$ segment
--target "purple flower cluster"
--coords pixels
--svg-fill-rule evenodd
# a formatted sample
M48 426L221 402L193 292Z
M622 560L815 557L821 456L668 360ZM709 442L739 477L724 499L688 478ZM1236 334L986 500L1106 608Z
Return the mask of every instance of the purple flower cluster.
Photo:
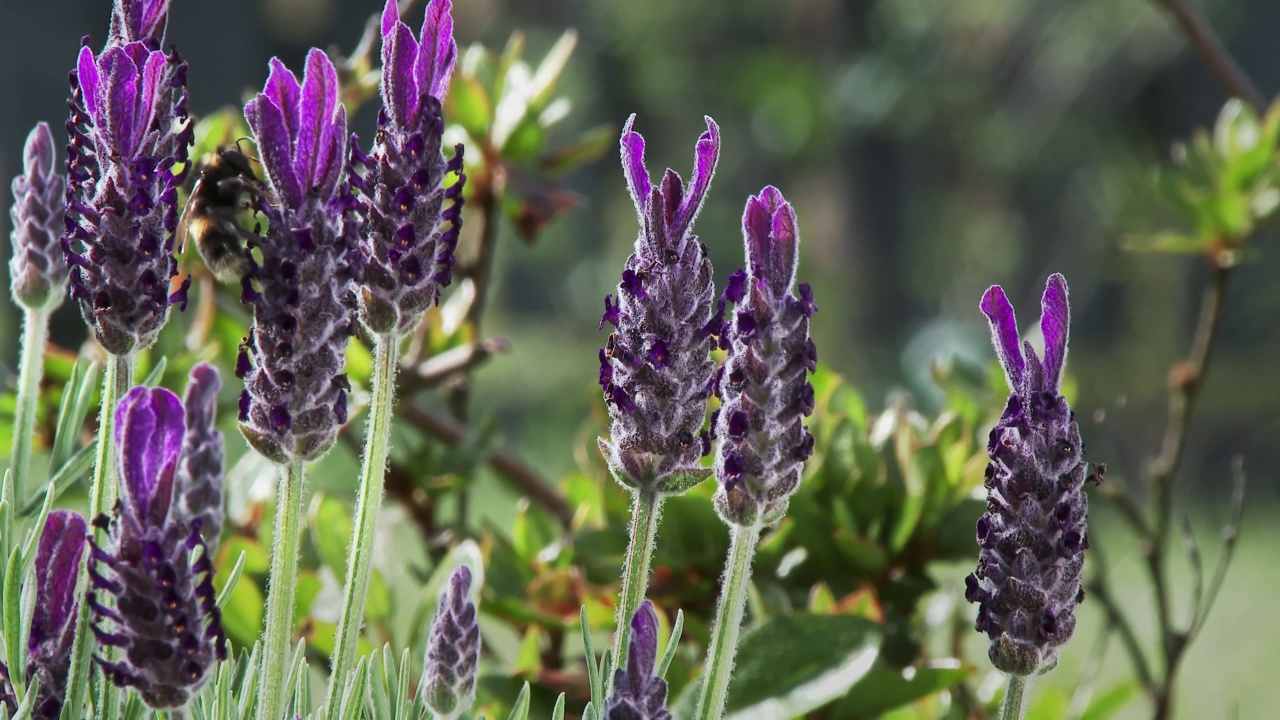
M1075 608L1084 599L1081 572L1088 543L1086 526L1087 500L1083 490L1086 478L1099 482L1106 467L1099 464L1088 478L1082 455L1084 450L1073 412L1059 389L1067 351L1069 318L1067 286L1062 275L1049 276L1042 301L1041 328L1046 346L1043 362L1028 343L1020 342L1014 311L999 285L986 290L980 306L989 321L996 350L1005 371L1011 393L1002 416L990 435L985 483L988 493L987 510L977 522L976 538L981 549L977 571L966 578L966 600L979 604L975 628L990 638L989 656L996 669L1023 676L1051 669L1057 662L1057 649L1070 638L1075 626Z
M224 518L223 499L223 434L216 427L216 406L221 380L217 369L205 362L193 368L183 401L186 430L175 479L175 513L185 518L194 527L198 527L210 555L216 554Z
M362 191L361 212L367 219L364 236L366 263L361 290L361 318L372 332L403 335L414 330L425 312L438 301L440 290L451 283L455 249L461 228L462 192L465 182L462 144L456 145L451 161L446 162L441 150L444 122L441 108L458 50L452 34L451 2L435 0L428 5L419 40L400 18L396 0L388 0L381 22L383 70L381 88L383 102L372 152L366 157L353 141L351 148L354 165L365 169L364 178L352 173L350 182ZM447 188L442 187L449 172L458 178Z
M253 448L277 463L316 459L331 447L347 417L348 380L344 372L346 342L355 331L354 279L360 275L358 240L359 224L354 212L358 205L344 176L347 142L345 109L339 101L338 76L332 63L323 52L313 49L308 55L303 82L275 58L264 90L245 106L245 115L254 134L273 198L258 205L268 222L266 233L256 244L263 260L244 281L243 299L254 306L254 324L240 351L235 374L246 382L240 402L241 429Z
M120 499L111 518L104 516L95 522L110 529L106 548L92 547L90 606L99 622L93 629L99 645L122 648L123 658L117 662L97 658L107 677L118 686L134 688L152 708L183 708L208 678L216 660L225 659L225 637L215 602L212 559L199 531L206 509L175 501L181 491L178 468L191 458L182 458L183 447L199 447L211 431L208 427L186 428L182 403L168 390L136 387L122 399L116 413L115 434L119 455ZM114 608L99 602L94 593L105 593L115 597ZM194 382L198 385L217 381L202 371Z
M55 149L52 135L47 124L40 122L29 134L24 147L23 161L24 173L13 180L14 204L11 209L12 230L11 239L14 254L10 263L13 296L18 303L30 309L54 307L62 303L67 281L67 271L60 245L63 223L65 178L54 169Z
M717 378L717 388L722 404L714 421L718 444L716 470L720 483L714 500L719 514L729 523L744 526L773 522L785 513L789 499L800 481L803 464L813 450L813 438L802 422L814 409L814 392L807 376L817 368L817 349L809 335L809 318L817 309L808 284L795 285L799 241L794 210L774 187L765 187L759 196L747 200L743 221L748 268L732 275L724 293L725 300L736 306L719 339L729 355Z
M468 709L473 701L478 671L480 640L475 604L472 598L473 575L469 567L462 565L455 570L441 596L438 609L432 621L426 654L422 693L428 706L437 718L444 720L458 717Z
M178 270L173 246L179 211L177 193L186 169L175 174L175 166L186 168L192 133L187 111L187 67L175 49L164 54L159 47L167 20L168 0L117 0L113 12L111 37L106 47L96 56L88 46L81 49L76 68L70 75L71 86L65 224L62 246L70 273L71 293L102 346L111 354L124 355L150 346L165 323L172 303L185 307L187 281L175 290L170 285Z
M615 670L612 686L612 693L607 701L604 716L606 720L669 720L672 716L666 706L668 688L663 678L655 675L658 641L658 618L651 602L646 600L641 605L631 620L631 632L626 665Z
M600 352L600 381L612 421L609 439L599 443L615 478L628 487L663 489L663 485L700 472L699 459L710 451L710 436L702 431L715 368L710 353L720 322L713 314L714 291L711 264L705 247L690 230L707 194L717 162L720 143L718 126L706 117L707 129L698 140L692 180L687 188L677 173L668 169L659 185L652 185L644 161L644 138L632 130L634 114L627 122L620 141L623 169L642 226L633 252L627 260L616 294L606 297L601 329L607 322L616 328Z

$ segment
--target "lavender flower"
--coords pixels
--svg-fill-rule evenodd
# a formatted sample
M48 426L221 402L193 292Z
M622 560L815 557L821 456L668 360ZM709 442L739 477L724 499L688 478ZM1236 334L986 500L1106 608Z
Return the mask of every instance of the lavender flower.
M258 290L247 277L244 283L244 300L254 305L254 324L240 351L235 374L246 382L240 401L241 430L254 448L277 463L317 458L330 448L347 416L348 380L343 372L345 347L355 328L353 279L359 272L357 241L359 226L352 214L356 202L343 178L346 147L346 113L338 98L338 79L333 64L322 51L311 49L302 83L277 59L272 58L266 88L245 106L245 115L254 134L275 202L258 208L268 219L268 229L259 246L263 262L255 270Z
M87 524L83 517L73 511L55 511L49 514L39 541L35 563L37 602L34 609L28 643L27 675L29 680L38 679L40 683L32 718L53 720L59 717L64 701L79 602L76 592L77 579L87 540ZM5 700L12 716L16 709L16 699L9 695Z
M24 149L24 173L13 180L14 204L11 209L12 231L11 238L14 254L10 262L13 296L18 303L29 309L36 310L61 305L67 281L67 270L60 247L63 220L65 177L54 171L55 151L52 135L47 124L40 121L28 135Z
M97 658L107 677L118 686L135 688L144 701L153 708L183 708L208 678L216 659L225 658L225 638L214 596L212 560L197 528L190 526L174 508L175 481L185 434L184 410L178 398L168 390L136 387L121 400L116 413L115 438L119 453L120 498L112 518L100 517L96 524L110 526L107 548L93 547L90 577L92 590L115 596L115 609L100 604L92 593L88 601L98 621L111 627L93 626L99 645L123 648L124 658L117 662Z
M184 400L186 430L180 460L176 470L174 503L171 513L193 529L197 527L211 556L216 554L224 518L223 501L223 435L216 427L217 396L222 383L217 369L207 363L201 363L192 369Z
M422 693L428 706L438 719L449 720L458 717L470 707L474 699L480 648L480 638L476 615L476 607L472 598L472 573L469 567L461 565L451 575L448 586L441 595L439 606L432 621L425 661Z
M989 657L998 670L1022 676L1049 670L1057 663L1057 649L1069 639L1075 626L1075 607L1084 597L1080 576L1088 543L1086 527L1087 500L1082 490L1086 477L1083 446L1072 410L1059 390L1068 344L1069 308L1066 281L1056 273L1048 278L1042 301L1041 327L1046 348L1043 363L1028 342L1020 343L1014 311L1000 286L993 286L985 292L980 307L990 323L994 345L1002 363L1011 392L1006 408L990 435L985 483L988 493L987 510L977 522L976 539L981 548L977 571L966 578L966 600L979 603L975 629L990 637ZM1098 465L1089 479L1099 482L1106 466Z
M606 720L669 720L672 716L666 707L667 685L664 679L654 674L656 664L658 640L658 618L651 602L646 599L631 620L631 632L626 665L615 670L612 686L612 693L607 702L605 713Z
M435 0L428 5L419 43L407 25L400 21L396 0L388 0L382 19L382 48L383 68L381 90L384 106L378 117L378 128L372 153L367 157L352 142L353 163L368 169L363 179L352 173L351 182L363 191L361 213L367 217L365 252L367 261L361 291L361 318L373 333L407 334L416 327L424 313L437 302L441 289L451 283L454 254L461 227L462 191L465 184L462 144L455 145L453 157L447 164L440 148L444 124L441 107L456 57L449 0ZM458 179L446 189L442 187L448 171ZM447 231L441 227L443 221L450 222Z
M167 16L170 0L116 0L113 7L110 34L110 44L126 44L130 42L142 42L153 48L159 49L163 41L167 24Z
M613 295L606 296L601 328L608 322L617 328L599 354L601 383L612 420L609 440L600 439L600 446L617 481L632 488L660 488L700 474L699 459L710 450L709 436L701 433L715 365L710 358L711 336L719 327L712 314L713 289L712 268L706 249L690 231L710 185L718 157L720 132L710 117L696 147L696 162L690 186L686 188L678 175L668 168L660 186L652 186L644 162L644 138L632 130L635 115L628 119L620 139L623 168L642 227L618 285L616 304Z
M165 2L140 3L120 0L114 13L124 18L146 4L145 22L135 27L123 21L107 47L97 57L87 46L81 49L76 70L71 73L67 195L63 251L70 271L71 293L102 346L111 354L122 355L150 346L166 321L171 304L185 307L188 279L174 291L170 279L178 274L173 245L178 216L177 189L183 178L173 172L176 164L186 165L193 132L187 116L186 65L175 50L162 54L153 32L165 22Z
M816 369L817 350L808 333L809 318L817 309L807 283L795 288L798 241L794 211L777 189L766 186L758 197L749 197L743 219L748 268L730 277L724 299L738 306L725 326L720 342L730 353L717 381L722 404L714 422L719 444L715 469L721 482L714 499L724 521L744 527L773 522L785 513L788 501L800 481L804 461L812 454L813 438L801 421L814 409L814 392L807 375Z

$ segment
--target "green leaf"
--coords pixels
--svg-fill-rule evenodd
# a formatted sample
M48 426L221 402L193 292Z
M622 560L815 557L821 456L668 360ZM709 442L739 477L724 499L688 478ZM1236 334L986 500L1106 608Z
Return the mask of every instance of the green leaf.
M665 495L681 495L705 481L712 475L713 470L709 468L699 468L693 471L675 474L665 479L660 486L660 492Z
M312 541L323 563L333 571L338 578L345 577L348 543L352 530L352 519L345 507L340 501L328 496L320 496L313 503L313 512L310 524Z
M63 389L54 441L50 456L49 467L60 469L70 456L81 431L96 389L97 373L97 364L86 358L79 358L73 368L70 379Z
M217 608L223 608L229 599L244 570L246 562L247 555L243 550L238 554L236 562L223 581L217 597L216 604Z
M775 617L744 634L738 650L726 708L730 718L780 718L801 716L842 696L869 672L879 653L880 631L876 624L863 618L844 615L814 615L802 613Z
M561 692L558 697L552 712L552 720L564 720L566 707L566 697L564 692Z
M529 683L525 682L508 717L508 720L527 720L531 701Z
M238 645L249 646L255 642L261 632L264 616L265 599L261 590L255 582L242 581L236 584L225 604L222 615L223 626L228 636Z
M493 104L485 87L475 78L456 72L446 103L446 115L460 125L475 139L481 139L486 136L493 116Z
M48 484L53 486L53 496L55 500L87 474L92 468L96 453L96 444L89 444L76 451L49 480ZM20 514L25 517L30 516L38 511L44 503L48 485L41 486L41 492L33 495L21 509Z
M299 623L309 615L314 602L321 590L322 584L316 573L308 570L304 570L299 572L294 581L295 589L295 597L293 619L295 625Z
M973 673L972 668L954 667L933 667L900 669L888 667L883 663L877 663L867 675L861 679L835 707L832 717L838 720L871 720L890 710L910 703L961 683Z
M655 677L664 678L671 663L675 656L683 630L684 624L684 614L682 610L677 610L677 615L661 659L655 670Z
M1107 720L1129 705L1139 694L1139 687L1135 682L1127 681L1113 686L1093 698L1089 704L1087 711L1081 716L1080 720Z
M541 152L546 142L546 130L541 125L537 116L527 113L515 126L505 140L501 149L502 156L507 160L517 163L529 161Z
M160 383L166 370L168 361L166 356L160 356L140 384L147 387L157 387Z
M530 100L530 107L536 111L546 106L552 99L557 82L564 70L577 42L577 32L571 29L565 31L544 57L534 74L529 86Z
M552 175L566 173L602 157L617 141L617 129L612 126L599 126L581 135L572 143L545 154L539 162L542 171Z

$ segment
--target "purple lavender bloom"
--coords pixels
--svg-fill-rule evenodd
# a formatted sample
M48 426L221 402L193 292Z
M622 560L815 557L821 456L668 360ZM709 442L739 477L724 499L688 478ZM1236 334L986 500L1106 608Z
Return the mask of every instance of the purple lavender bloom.
M76 589L80 566L85 551L88 527L84 518L73 511L55 511L49 514L39 541L35 563L37 601L32 619L28 644L27 676L29 680L39 678L40 686L32 717L39 719L55 719L59 717L64 701L79 602ZM10 695L4 699L12 715L16 710L16 699Z
M119 452L120 499L111 518L101 517L96 524L110 526L107 548L92 547L91 590L115 596L115 608L99 603L92 592L88 601L99 623L93 626L99 645L122 648L124 656L119 662L97 658L107 677L119 687L133 687L152 708L179 708L185 706L208 678L216 660L225 658L225 637L215 602L212 560L197 527L190 526L175 509L175 481L185 436L184 409L177 396L167 390L136 387L121 400L116 412L115 437Z
M193 132L187 114L186 65L175 50L162 54L156 32L163 33L167 2L119 0L114 11L112 40L98 56L83 46L71 77L66 214L62 245L71 280L71 293L96 336L109 353L123 355L150 346L165 323L172 303L185 307L188 278L176 290L170 285L178 270L173 245L178 218L177 189L186 173L174 174L175 165L186 167Z
M684 485L682 478L705 475L698 462L710 449L709 438L701 432L711 391L714 366L709 354L718 323L714 321L712 267L705 247L690 230L703 203L716 166L720 142L718 128L710 117L705 118L708 130L701 135L696 146L696 161L690 185L686 188L678 174L668 168L660 185L652 185L644 161L644 137L632 130L634 115L625 124L620 143L624 173L642 226L617 288L617 300L608 295L600 327L609 322L616 328L600 353L600 381L612 420L610 439L598 441L616 480L632 488Z
M224 518L223 499L223 436L216 426L217 395L222 383L217 369L208 363L200 363L192 369L183 402L186 428L180 460L176 471L174 504L170 513L192 528L198 528L210 555L216 554Z
M381 90L384 107L379 114L374 146L367 158L352 142L352 163L367 169L363 178L353 174L351 182L362 190L361 214L367 218L364 252L367 260L361 287L361 318L373 333L407 334L417 326L425 312L438 301L440 290L451 283L455 249L461 228L462 193L466 178L462 171L463 145L456 145L452 159L446 163L441 147L444 124L441 107L456 57L449 0L435 0L428 5L419 41L400 18L396 0L388 0L382 19L382 48L383 68ZM446 189L442 185L449 172L458 179Z
M993 341L1011 390L1005 410L990 435L985 483L988 493L987 510L978 521L976 537L981 549L977 571L966 578L966 600L979 603L975 630L988 634L990 660L1001 671L1021 675L1047 671L1057 663L1057 649L1071 637L1075 624L1075 608L1083 599L1081 572L1088 543L1086 526L1087 500L1083 488L1086 478L1099 482L1106 467L1099 464L1087 478L1080 433L1073 412L1059 390L1068 344L1069 308L1067 286L1064 277L1056 273L1048 278L1042 301L1041 327L1046 348L1043 362L1027 342L1020 343L1014 311L1000 286L993 286L985 292L980 307L990 322Z
M331 447L347 417L348 380L343 372L345 347L355 328L354 278L360 273L357 243L360 227L352 212L357 204L343 175L346 152L346 113L338 97L338 79L333 64L322 51L310 50L302 83L277 59L272 58L266 88L245 106L245 115L254 134L274 199L258 208L268 219L268 229L258 244L262 259L260 265L244 283L244 300L254 305L254 324L241 349L235 374L246 382L240 405L241 430L251 445L264 456L278 463L316 459Z
M720 341L729 353L717 383L722 403L714 428L719 442L715 467L720 483L714 500L724 521L743 526L773 522L786 513L787 505L801 478L803 464L812 452L813 438L802 422L814 409L814 392L807 376L816 369L817 348L809 336L809 318L817 309L808 284L795 285L799 241L794 210L777 189L765 186L759 196L747 199L743 222L748 268L730 278L724 299L737 306L725 325Z
M626 665L615 670L612 686L612 693L606 702L605 720L669 720L672 716L666 706L668 688L663 678L655 675L658 641L658 618L651 602L646 600L641 605L631 620L632 629Z
M13 296L18 303L32 310L56 307L62 303L67 281L67 270L60 247L65 203L65 177L54 171L55 153L54 142L47 123L39 122L29 134L24 147L24 174L15 178L12 185L14 201L11 211L12 229L11 240L14 253L10 263Z
M475 606L471 593L473 578L469 567L461 565L451 575L448 586L441 595L439 606L432 621L425 662L422 693L428 706L438 719L450 720L463 714L473 703L479 662L480 639Z

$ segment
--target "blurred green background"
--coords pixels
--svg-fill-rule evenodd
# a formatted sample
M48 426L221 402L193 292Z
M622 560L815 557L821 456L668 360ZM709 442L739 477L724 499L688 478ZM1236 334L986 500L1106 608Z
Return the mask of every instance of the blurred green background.
M793 0L648 0L459 0L454 10L460 47L478 41L500 49L513 29L527 32L530 57L539 58L565 28L576 28L580 42L559 87L574 109L557 131L566 138L602 124L617 128L635 111L653 173L668 165L687 175L704 113L717 119L724 137L720 169L696 228L723 278L741 263L740 214L747 195L776 184L796 207L802 238L801 279L813 284L820 309L812 329L824 363L850 380L876 411L903 388L927 411L942 400L928 376L933 361L951 355L987 363L991 357L977 301L986 285L1000 282L1028 321L1046 274L1063 271L1071 285L1074 312L1070 372L1078 383L1076 403L1091 458L1109 463L1113 477L1133 480L1155 451L1164 426L1169 367L1187 352L1208 270L1196 256L1131 254L1119 247L1126 234L1162 230L1172 219L1154 200L1149 171L1168 161L1171 144L1212 123L1226 97L1153 0ZM1213 529L1225 519L1231 457L1242 454L1251 485L1242 546L1214 615L1183 666L1179 718L1273 718L1280 651L1274 641L1270 589L1280 584L1277 487L1280 384L1274 381L1280 296L1275 229L1262 229L1232 285L1218 350L1195 421L1178 492L1214 556ZM497 422L502 443L551 479L572 469L595 428L597 321L634 238L636 221L611 149L602 160L564 179L581 204L559 218L531 245L503 225L486 335L506 337L511 349L476 371L473 416ZM382 6L373 0L173 0L170 34L190 63L191 108L198 116L242 99L245 89L260 85L273 53L295 67L308 46L352 48L367 17ZM0 11L0 179L15 175L26 130L39 119L61 126L67 73L81 34L105 35L107 11L101 0L59 0L43 4L7 1ZM1273 50L1280 5L1270 0L1200 3L1248 74L1269 98L1280 83L1280 60ZM1097 540L1106 544L1118 587L1144 632L1154 628L1136 548L1100 511ZM1071 688L1096 638L1097 606L1086 601L1076 639L1044 686ZM0 315L0 370L11 379L17 355L16 313L5 303ZM84 342L84 325L66 306L55 316L54 341L71 350ZM508 523L516 499L499 488L476 499L476 512ZM1101 672L1117 678L1130 668L1114 642ZM352 125L362 137L372 137L372 114L366 106Z

